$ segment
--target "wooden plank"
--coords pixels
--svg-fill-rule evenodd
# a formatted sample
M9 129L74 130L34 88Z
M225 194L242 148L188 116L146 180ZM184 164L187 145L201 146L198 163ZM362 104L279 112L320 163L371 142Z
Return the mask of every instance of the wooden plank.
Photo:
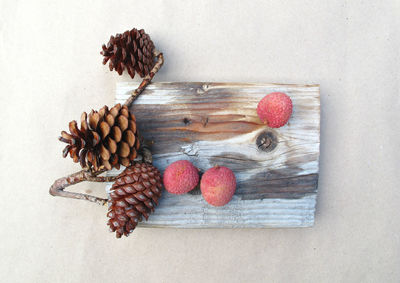
M222 227L304 227L313 225L317 191L320 129L320 110L319 85L246 84L242 83L192 83L152 83L130 108L137 118L140 133L148 140L154 141L153 151L154 163L162 172L172 162L183 159L189 160L203 172L214 165L226 166L232 169L236 175L238 186L233 200L226 206L219 208L212 207L204 201L198 191L178 196L165 192L154 214L141 226L154 227L179 227L183 228ZM286 92L291 98L295 107L288 125L278 129L270 129L260 122L255 111L258 101L267 94L275 91ZM118 83L116 101L122 103L129 97L129 92L138 86L134 83ZM265 148L262 143L267 140L270 146Z

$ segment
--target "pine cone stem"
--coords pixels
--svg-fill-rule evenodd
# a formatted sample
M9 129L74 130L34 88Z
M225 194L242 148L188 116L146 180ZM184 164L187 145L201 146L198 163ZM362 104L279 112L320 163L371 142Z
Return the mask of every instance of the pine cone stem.
M163 54L157 50L155 49L154 48L153 53L154 57L157 57L157 61L156 63L148 75L145 76L145 77L137 89L136 89L132 92L130 97L128 98L124 104L125 105L129 107L132 103L143 91L151 81L154 76L159 70L163 64L164 62Z
M152 154L150 149L144 146L143 146L142 150L143 156L143 161L147 163L152 164Z
M109 177L97 176L107 170L104 170L93 173L86 171L82 170L80 171L61 178L57 179L50 188L49 193L54 196L58 196L62 197L85 200L96 203L103 206L108 202L108 200L94 196L86 194L71 192L63 190L72 185L74 185L83 181L98 182L110 182L114 181L117 177Z

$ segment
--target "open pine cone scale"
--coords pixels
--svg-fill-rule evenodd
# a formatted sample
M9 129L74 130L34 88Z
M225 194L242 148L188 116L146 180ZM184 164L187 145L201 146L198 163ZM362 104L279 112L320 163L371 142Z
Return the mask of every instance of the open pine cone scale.
M80 130L75 120L69 123L69 133L62 131L59 140L68 144L63 151L63 156L66 157L69 153L74 162L80 162L82 168L96 171L104 169L110 170L111 168L115 168L119 169L120 165L129 166L136 157L140 145L135 116L129 112L128 107L118 104L110 109L106 106L97 111L92 110L88 116L86 112L82 113L81 117Z

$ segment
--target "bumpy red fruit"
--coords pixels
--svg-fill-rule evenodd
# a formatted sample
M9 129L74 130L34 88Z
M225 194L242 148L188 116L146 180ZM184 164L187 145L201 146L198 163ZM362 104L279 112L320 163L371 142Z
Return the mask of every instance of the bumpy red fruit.
M232 198L235 192L236 188L236 179L234 174L229 168L221 166L217 166L207 170L203 175L200 184L200 188L204 199L210 204L214 206L222 206L228 203Z
M165 171L163 177L163 181L165 189L169 192L175 194L183 194L188 192L194 189L197 185L199 181L199 176L198 169L190 162L186 160L181 160L173 163L168 166Z
M261 121L267 125L272 128L278 128L284 126L288 121L292 113L292 102L289 96L283 93L278 92L274 92L267 95L260 101L257 107L257 113Z

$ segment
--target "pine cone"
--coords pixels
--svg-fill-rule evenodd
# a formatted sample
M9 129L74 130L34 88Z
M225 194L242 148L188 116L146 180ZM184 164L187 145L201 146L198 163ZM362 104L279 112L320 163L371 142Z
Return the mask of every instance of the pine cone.
M159 170L151 164L145 163L137 163L125 169L117 178L111 189L110 197L111 197L109 209L107 215L109 218L108 223L111 231L116 232L116 237L119 238L123 235L128 236L135 228L138 222L142 221L142 215L147 220L150 213L154 211L155 206L158 205L158 200L161 195L162 184L161 177Z
M104 66L109 60L109 66L111 72L114 68L120 76L126 68L131 78L135 77L135 70L142 78L148 74L154 65L154 54L153 56L154 45L148 34L147 35L143 29L139 30L134 28L130 31L127 31L122 34L116 34L115 36L111 36L107 46L103 44L101 53L104 57L103 62Z
M80 162L82 168L97 171L105 168L109 170L114 167L119 169L120 164L128 167L136 157L140 144L136 123L135 116L129 112L128 107L118 104L110 109L106 106L97 111L92 110L88 116L85 111L81 116L81 128L79 129L76 121L70 121L69 126L70 133L62 131L59 140L68 144L63 151L63 157L66 157L69 153L74 162Z

